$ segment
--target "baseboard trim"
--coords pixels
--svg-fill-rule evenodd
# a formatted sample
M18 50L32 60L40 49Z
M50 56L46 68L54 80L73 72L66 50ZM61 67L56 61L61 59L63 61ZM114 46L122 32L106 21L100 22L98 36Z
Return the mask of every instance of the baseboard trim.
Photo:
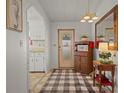
M74 67L61 67L59 68L54 68L53 71L58 70L71 70L69 69L74 70Z
M45 71L28 71L31 73L45 73Z

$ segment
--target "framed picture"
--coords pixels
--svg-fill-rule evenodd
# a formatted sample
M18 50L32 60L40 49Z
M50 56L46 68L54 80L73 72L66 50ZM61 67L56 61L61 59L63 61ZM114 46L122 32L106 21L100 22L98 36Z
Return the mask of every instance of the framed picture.
M77 51L88 51L88 45L77 45Z
M22 12L22 0L7 0L6 4L7 2L7 8L6 6L7 10L7 17L6 15L7 19L6 17L7 20L6 25L7 29L10 29L16 31L22 32L23 26Z
M106 41L114 41L114 29L112 28L106 28Z

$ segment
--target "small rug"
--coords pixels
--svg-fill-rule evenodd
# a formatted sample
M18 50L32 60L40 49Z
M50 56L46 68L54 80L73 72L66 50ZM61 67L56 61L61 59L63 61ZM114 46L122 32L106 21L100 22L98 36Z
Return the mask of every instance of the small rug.
M94 87L93 85L93 81L91 77L89 76L83 76L79 73L76 73L72 70L55 70L49 78L46 83L42 88L40 92L41 93L99 93L99 89L98 87ZM104 93L106 92L101 92Z

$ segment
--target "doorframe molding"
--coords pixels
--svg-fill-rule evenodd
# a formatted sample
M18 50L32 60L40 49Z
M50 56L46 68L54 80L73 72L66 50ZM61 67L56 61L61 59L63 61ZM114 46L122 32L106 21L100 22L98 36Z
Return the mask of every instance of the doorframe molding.
M73 51L74 49L75 36L75 29L58 29L58 68L62 68L60 66L60 59L59 46L59 32L60 30L67 31L73 31L73 42L74 40L73 45Z

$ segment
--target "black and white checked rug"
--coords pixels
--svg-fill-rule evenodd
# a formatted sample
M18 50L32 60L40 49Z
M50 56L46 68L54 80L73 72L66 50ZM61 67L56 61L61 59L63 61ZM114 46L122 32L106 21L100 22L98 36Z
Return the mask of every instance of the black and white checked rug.
M81 74L80 73L76 73L72 70L55 70L49 78L46 83L41 90L40 93L99 93L99 89L98 87L94 87L93 85L93 81L90 76L81 76Z

